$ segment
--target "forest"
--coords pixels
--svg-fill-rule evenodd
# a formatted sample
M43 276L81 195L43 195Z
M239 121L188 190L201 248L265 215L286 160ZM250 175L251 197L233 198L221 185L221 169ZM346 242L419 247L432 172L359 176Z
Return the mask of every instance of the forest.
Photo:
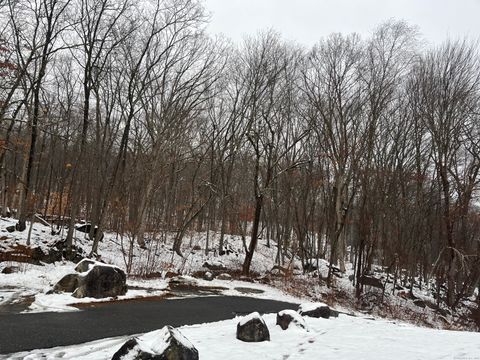
M216 232L219 241L208 240L203 251L223 253L225 234L241 235L245 252L242 272L248 276L259 238L277 248L276 263L287 267L292 256L300 257L305 270L315 259L325 259L331 263L326 283L331 284L333 266L345 272L346 262L354 265L357 297L362 293L360 278L378 264L390 273L425 283L432 282L445 291L444 302L454 309L462 298L473 294L480 282L480 205L478 198L480 175L480 53L477 43L466 39L448 39L437 45L427 43L416 26L394 19L374 27L369 38L353 34L319 34L317 44L311 48L283 39L280 33L268 29L237 44L224 37L210 35L207 30L210 14L199 0L0 0L0 206L3 216L17 217L16 231L26 231L37 215L64 228L67 248L72 250L74 225L83 219L90 224L91 256L96 254L102 230L123 234L133 244L149 249L169 233L174 235L174 251L180 255L191 231Z

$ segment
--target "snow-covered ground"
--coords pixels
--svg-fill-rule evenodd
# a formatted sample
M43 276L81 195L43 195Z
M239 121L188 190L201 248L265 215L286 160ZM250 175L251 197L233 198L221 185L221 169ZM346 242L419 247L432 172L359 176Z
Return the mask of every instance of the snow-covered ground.
M167 271L172 271L182 274L189 274L195 271L202 270L202 266L205 262L220 263L226 268L241 270L244 258L243 245L239 236L225 235L224 248L229 250L227 255L218 256L218 235L210 231L210 253L205 254L204 245L206 241L207 233L190 232L185 238L181 247L183 258L172 251L173 234L167 235L164 239L153 235L147 240L147 249L143 249L134 244L133 249L132 264L130 274L135 275L143 275L147 273L161 273ZM103 240L99 244L98 253L101 261L124 268L128 265L129 239L113 233L106 232ZM15 225L16 220L8 218L0 218L0 253L16 245L25 245L27 241L29 223L27 221L27 231L9 233L4 229L8 226ZM264 273L272 269L277 249L274 245L267 247L264 240L259 242L252 264L251 271L255 273ZM65 237L66 231L59 235L51 235L51 228L40 223L34 223L31 238L31 248L37 247L46 253L49 245ZM89 252L91 247L91 243L86 234L76 231L74 244ZM296 265L301 265L297 260Z
M243 281L238 277L243 261L243 245L240 236L226 235L226 246L230 252L220 257L214 249L205 255L206 233L189 233L182 248L183 258L171 251L172 238L152 239L147 243L147 250L134 245L131 272L127 280L129 290L126 295L113 299L74 298L69 294L46 294L63 276L74 271L75 264L68 261L37 265L14 262L0 262L0 310L3 304L25 303L18 311L34 312L51 311L76 311L72 304L128 299L140 297L172 295L168 279L163 277L169 272L182 275L185 281L194 284L194 288L214 288L217 294L255 297L299 303L305 301L326 302L337 310L358 315L354 317L343 315L328 320L305 318L307 329L293 328L283 331L275 323L275 314L266 314L264 318L270 330L271 342L244 343L236 339L235 332L239 318L213 323L180 327L181 331L199 351L201 359L308 359L312 358L333 359L480 359L480 333L474 333L436 330L378 318L381 307L374 308L367 319L354 309L353 287L348 277L353 272L351 264L347 264L347 273L334 278L334 288L327 288L318 281L318 277L326 277L329 265L324 259L312 263L319 269L309 274L302 274L298 259L293 260L293 273L283 276L282 271L274 269L276 250L274 244L269 248L264 240L260 241L252 263L252 270L261 278L254 282ZM114 352L126 341L127 337L118 337L68 347L40 350L0 357L12 359L110 359ZM446 324L450 329L453 315L440 318L429 308L418 308L412 300L391 294L387 284L384 302L391 318L399 317L423 325L440 328ZM129 240L107 232L99 247L100 260L126 269ZM0 219L0 253L26 243L28 231L8 233L2 229L15 223L13 219ZM37 247L44 251L63 235L52 235L49 226L35 223L32 232L30 249ZM205 262L238 276L230 280L206 280L190 275L210 270L203 266ZM76 232L76 244L89 252L91 243L84 234ZM416 298L432 302L429 289L415 289ZM218 240L215 234L211 232L209 241L215 245ZM196 296L194 290L191 294L180 291L175 296ZM7 267L15 267L14 273L1 273ZM158 274L153 278L140 277L147 273ZM371 289L371 293L379 295L377 290Z
M125 295L116 300L150 296L164 296L168 290L168 279L164 278L167 273L189 276L210 270L203 266L206 262L234 274L234 280L219 280L207 281L200 279L194 280L199 287L222 287L221 293L225 295L242 295L296 302L307 300L324 302L345 312L355 312L353 308L371 313L373 315L404 319L419 324L438 328L461 329L473 329L475 325L464 326L465 322L457 325L459 317L464 314L468 319L468 309L460 310L455 314L448 314L441 317L432 309L427 306L419 307L411 298L399 296L397 290L393 296L393 285L386 282L386 290L382 298L380 289L367 288L365 302L368 308L360 308L356 299L353 285L349 278L353 273L352 264L347 263L347 272L334 277L334 286L330 289L317 279L327 277L329 263L325 260L319 259L312 260L312 265L319 269L304 275L301 270L301 262L297 259L286 259L293 269L292 273L284 274L280 269L274 269L277 249L274 242L268 247L266 239L260 239L252 264L252 272L260 278L255 282L240 281L239 276L244 258L243 243L240 236L225 235L225 250L229 251L223 256L218 256L218 234L209 232L210 251L205 255L206 233L189 232L185 237L182 248L183 258L172 251L173 236L168 234L163 237L148 235L147 248L143 249L134 244L130 275L126 280L130 290ZM75 264L67 261L61 261L54 264L36 265L12 262L0 262L0 312L2 304L27 303L25 311L58 311L75 310L68 304L100 301L92 298L77 299L68 294L46 294L64 275L73 272ZM128 237L106 232L104 239L99 245L98 253L101 261L126 269L130 244ZM15 219L0 218L0 254L16 246L26 244L28 231L8 233L5 227L15 224ZM46 252L51 244L63 238L66 234L52 235L51 228L40 223L33 223L30 249L37 247ZM414 296L428 304L435 303L430 288L413 288ZM89 252L91 243L86 234L76 231L74 244ZM1 274L2 270L10 266L17 267L13 274ZM156 274L154 278L145 278L145 274Z
M122 300L141 297L165 295L169 279L158 277L147 279L136 276L146 272L164 275L167 271L187 275L195 272L209 270L203 267L204 262L231 270L240 270L243 262L242 245L238 237L227 235L225 239L225 246L229 251L228 255L218 256L215 248L206 255L203 247L207 233L192 233L185 240L182 249L184 257L181 257L171 250L171 236L164 239L151 239L146 250L134 245L131 275L127 279L128 293L114 300ZM27 299L32 302L24 311L31 312L54 311L72 311L77 310L69 304L85 303L112 300L111 298L101 299L87 298L77 299L68 294L46 294L64 275L74 272L75 263L62 261L54 264L37 265L13 262L0 262L0 305ZM269 299L281 299L287 301L299 301L299 297L289 296L284 292L273 287L254 283L247 283L236 280L218 280L208 281L192 278L196 285L204 287L223 287L222 295L251 296ZM107 231L103 240L99 245L99 253L101 261L126 269L129 240ZM3 238L0 242L0 253L27 243L28 229L22 232L7 233L4 228L16 224L14 219L0 218L0 234ZM62 235L51 235L51 228L40 223L33 223L30 248L39 247L44 253L48 252L48 246L62 238ZM273 267L276 247L259 246L252 265L252 271L263 274ZM76 231L74 242L86 251L90 251L91 241L86 238L86 234ZM18 267L13 274L2 274L2 269L10 266ZM246 288L255 290L249 292ZM211 232L211 238L215 237Z
M364 318L341 315L337 318L323 319L305 318L307 329L292 327L284 331L276 324L276 314L268 314L263 316L270 332L271 341L256 343L246 343L236 339L236 327L241 318L212 323L180 327L181 332L197 349L201 360L212 360L227 359L231 360L260 359L292 360L297 359L329 359L382 360L387 359L432 360L443 359L453 360L480 359L480 333L474 333L436 330L383 320L371 320ZM3 357L10 359L72 359L97 360L110 359L113 355L129 337L116 337L68 347L64 347L13 354Z
M79 309L70 305L74 304L89 303L114 300L119 301L129 299L167 295L179 297L187 296L181 291L177 293L168 290L168 279L147 279L127 278L129 289L126 295L120 296L115 299L111 298L100 299L90 298L73 298L70 293L47 294L54 284L66 274L74 272L75 264L68 262L47 265L41 266L26 264L24 273L0 274L0 305L11 302L13 298L25 298L32 297L32 303L22 312L69 311L75 311ZM303 300L298 297L292 296L276 288L258 283L248 283L236 280L221 280L215 279L211 281L185 276L183 278L203 289L213 288L218 294L229 296L251 296L266 299L299 302ZM190 295L195 297L195 288Z
M192 234L183 248L186 257L182 258L169 249L168 243L159 242L151 245L159 248L150 251L134 246L133 275L127 278L128 293L115 299L73 298L70 293L46 294L65 274L74 273L75 264L67 261L38 265L13 262L0 262L0 306L17 302L27 302L24 312L71 311L78 310L72 304L117 300L167 295L168 279L158 277L145 279L134 275L155 253L155 260L150 262L150 272L164 274L169 271L181 274L190 274L196 271L207 270L201 266L206 262L231 270L240 269L243 258L239 253L241 244L232 241L232 237L226 236L227 247L235 249L230 254L219 257L213 251L206 256L204 250L193 250L194 246L201 244L207 234ZM197 286L208 288L222 288L218 292L224 295L245 296L252 296L267 299L280 299L286 301L300 302L299 297L290 296L277 288L256 283L247 283L236 280L218 280L208 281L185 276ZM99 246L99 253L102 261L125 269L126 257L125 245L116 234L106 233L104 239ZM52 235L49 227L39 223L34 223L32 233L31 248L39 247L43 252L48 252L48 246L62 237L58 235ZM262 273L273 266L273 248L261 247L253 263L253 270ZM8 250L17 245L26 245L28 231L9 233L2 231L4 239L0 241L0 252ZM88 250L90 243L83 233L76 232L76 244ZM0 230L16 223L13 219L0 218ZM2 269L10 266L17 267L16 272L9 274L1 274ZM172 294L178 297L185 296L185 294Z

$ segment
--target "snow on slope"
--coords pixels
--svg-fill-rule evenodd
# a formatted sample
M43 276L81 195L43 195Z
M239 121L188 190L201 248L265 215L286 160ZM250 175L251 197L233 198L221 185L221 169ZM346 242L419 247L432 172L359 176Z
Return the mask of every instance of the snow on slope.
M293 360L309 359L336 360L340 359L371 360L399 360L476 359L480 358L480 333L475 333L433 330L381 320L371 320L343 315L333 319L323 319L305 318L309 331L294 327L283 331L275 325L276 317L275 313L262 316L270 330L271 342L247 343L235 339L236 326L240 318L218 322L180 327L181 332L197 349L202 360L288 359ZM4 358L12 359L62 359L102 360L110 359L113 354L129 337L111 338L74 346L12 354Z
M333 287L329 288L318 280L319 276L325 278L328 272L328 261L321 259L313 259L311 264L318 269L310 273L302 274L300 261L295 259L293 273L284 277L282 271L274 269L277 249L274 242L268 247L265 239L260 239L252 263L252 272L262 275L273 274L266 279L271 286L233 281L221 281L216 279L211 282L199 281L201 286L219 286L228 288L222 294L229 295L243 295L274 299L284 299L286 292L298 299L324 302L348 312L355 308L379 316L405 319L418 324L440 328L475 329L475 324L471 321L467 324L462 319L468 318L470 313L468 307L458 308L455 314L440 316L431 308L415 305L412 299L392 294L392 284L387 284L384 295L377 289L371 288L366 291L364 299L357 301L353 285L349 278L353 273L352 264L348 263L346 273L333 278ZM191 275L199 271L207 271L202 265L206 262L240 273L244 258L243 242L240 236L226 235L225 246L229 253L220 257L217 252L219 234L209 233L210 252L205 255L206 232L187 232L182 247L183 258L172 251L173 234L147 239L147 249L142 249L134 243L131 274L126 281L130 289L125 298L162 295L168 284L166 280L161 277L168 272ZM72 272L74 265L70 262L59 262L42 266L26 264L0 262L0 273L5 266L13 265L18 267L19 271L13 274L0 274L0 306L4 303L11 303L14 298L35 296L35 300L29 311L65 311L70 303L95 301L91 299L76 300L65 294L45 295L63 275ZM99 254L102 261L126 269L129 241L128 237L106 232L104 240L99 244ZM25 245L28 231L8 233L4 229L16 220L0 218L0 250L19 244ZM32 247L37 246L45 250L49 244L62 239L62 235L51 235L51 228L35 222L32 233ZM426 303L435 303L431 290L425 286L421 289L415 287L413 291L416 298L425 300ZM86 251L90 251L91 241L86 238L86 234L76 231L74 241ZM251 293L243 294L235 289L239 287L255 288L264 291L260 294ZM135 276L154 273L157 277L147 279ZM385 272L380 269L379 276L384 276ZM443 312L448 314L448 309L443 308Z
M62 261L54 264L37 265L22 263L0 262L0 273L4 267L12 265L18 267L18 271L12 274L0 274L0 306L22 298L34 297L33 302L25 311L32 312L57 311L76 311L69 304L85 303L103 301L113 299L74 298L69 294L46 294L64 275L74 272L75 263ZM213 250L206 256L204 250L194 250L195 246L204 245L206 233L190 233L186 239L182 249L185 257L181 257L172 251L173 238L168 235L164 242L152 240L148 245L150 251L134 246L132 275L144 271L144 265L148 264L148 271L160 274L170 271L183 274L190 274L196 271L207 270L202 266L206 262L232 270L240 270L243 262L242 243L239 237L227 235L224 241L231 252L227 255L217 256ZM282 291L260 284L246 284L237 280L225 281L219 280L207 281L191 279L203 287L213 286L225 288L223 295L243 296L252 296L269 299L278 299L298 302L299 298L289 297ZM99 245L99 252L102 261L125 269L128 240L112 233L105 233L105 238ZM129 289L126 295L118 297L118 300L140 297L164 295L168 284L168 279L157 278L145 279L130 275L127 279ZM34 223L32 232L31 247L39 247L44 252L48 252L48 245L62 239L61 235L52 235L49 227L39 223ZM14 219L0 218L0 230L4 239L0 241L0 252L17 244L26 245L28 231L8 233L3 229L16 223ZM264 273L273 267L276 248L259 245L252 263L253 272ZM75 243L88 252L92 243L84 233L75 231ZM258 292L243 293L235 288L246 288L258 290ZM215 238L212 231L210 237Z
M205 254L204 246L207 236L207 232L188 232L183 242L181 249L184 256L182 257L172 251L174 234L168 234L163 238L146 239L148 249L143 249L134 244L133 253L132 274L139 274L159 272L167 270L173 271L183 274L188 274L201 269L203 264L207 261L214 262L219 262L229 269L241 270L244 258L244 250L240 236L230 235L225 235L225 247L232 251L227 255L217 256L218 235L212 231L209 235L211 245L209 254ZM99 244L98 253L103 262L125 268L128 260L129 240L127 236L123 236L113 233L105 232L105 237ZM258 273L264 273L272 269L277 249L275 246L267 247L264 240L260 240L252 262L251 271ZM5 228L16 223L16 219L6 218L0 218L0 235L6 239L0 240L0 252L15 244L25 245L27 241L29 223L27 221L27 230L20 232L16 231L12 233L6 232ZM48 251L48 245L66 237L66 230L61 235L51 235L51 228L40 223L34 223L31 240L31 247L38 247L44 251ZM75 231L75 237L74 244L78 245L89 253L92 243L83 232Z

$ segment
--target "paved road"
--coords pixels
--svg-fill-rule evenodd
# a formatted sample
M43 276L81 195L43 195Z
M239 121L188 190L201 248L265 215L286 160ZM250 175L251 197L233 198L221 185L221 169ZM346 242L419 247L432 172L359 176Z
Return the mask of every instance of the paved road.
M241 315L255 311L262 313L275 312L284 309L296 309L298 305L290 303L244 297L235 297L219 296L217 297L203 297L150 301L136 301L116 303L89 308L76 312L60 313L0 314L0 354L4 354L35 349L77 344L103 338L141 333L158 329L166 325L178 326L223 320L232 318L237 314Z

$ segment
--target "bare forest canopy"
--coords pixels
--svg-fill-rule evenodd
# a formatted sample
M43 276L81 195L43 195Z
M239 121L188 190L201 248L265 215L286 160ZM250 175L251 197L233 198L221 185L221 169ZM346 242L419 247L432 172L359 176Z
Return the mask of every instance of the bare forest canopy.
M313 258L324 258L344 269L349 256L359 278L375 264L407 270L409 278L419 277L445 285L447 305L454 307L463 296L472 292L480 276L479 212L477 203L480 163L480 56L476 43L449 40L434 48L425 48L414 26L393 20L378 26L366 40L356 35L333 34L321 39L311 50L285 41L276 32L263 32L237 45L208 35L204 30L209 18L200 0L1 0L0 5L0 183L2 212L15 211L20 231L36 213L60 219L69 226L66 243L71 247L74 223L83 219L101 228L128 234L144 247L149 234L163 232L175 233L175 252L182 254L182 242L189 230L218 232L221 243L205 246L223 248L224 234L241 234L245 240L244 274L248 274L258 239L272 239L272 246L278 246L277 262L282 263L294 253L306 263ZM96 253L99 239L92 225L92 254Z

